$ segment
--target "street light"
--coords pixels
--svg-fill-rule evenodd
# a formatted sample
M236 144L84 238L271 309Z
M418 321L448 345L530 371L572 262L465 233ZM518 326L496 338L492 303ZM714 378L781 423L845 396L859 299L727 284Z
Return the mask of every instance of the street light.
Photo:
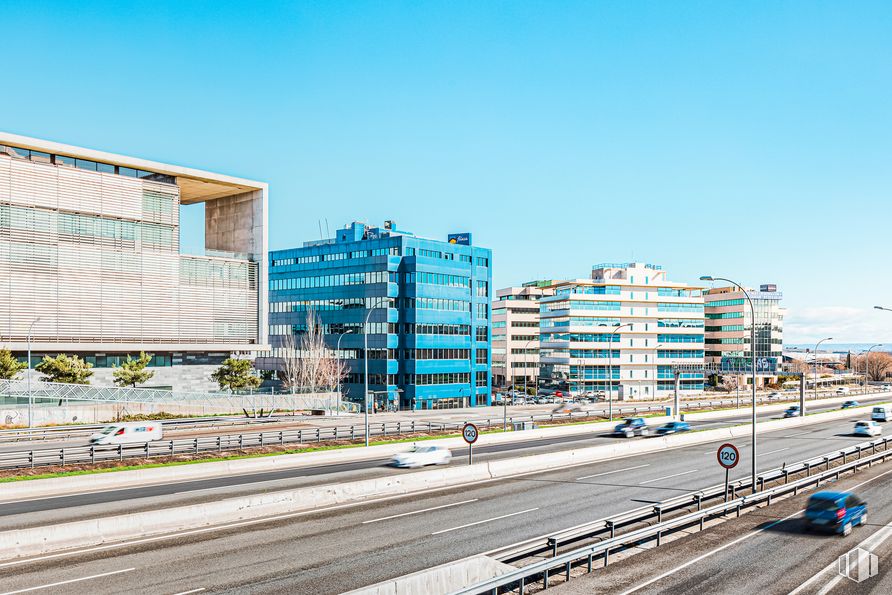
M381 304L387 302L389 298L385 297L378 300L373 303L366 314L363 328L364 340L364 408L365 446L369 446L369 397L368 364L368 326L371 313Z
M41 317L37 317L29 326L27 338L27 381L28 405L28 418L29 428L33 428L33 401L31 387L31 334L34 325L41 320Z
M819 398L818 397L818 349L821 343L833 339L829 338L822 339L818 341L815 347L814 358L814 367L815 395L815 399ZM805 411L801 411L799 415L804 416Z
M755 332L756 318L754 305L747 291L739 284L729 279L720 277L707 276L700 276L700 281L722 281L730 283L736 287L745 295L751 310L751 361L752 383L752 451L751 471L752 491L754 494L757 489L757 445L756 422L756 384L757 380L756 369L756 349Z
M880 310L892 312L892 308L889 308L881 306L874 306L875 309Z
M608 393L608 401L609 421L613 421L612 413L613 397L612 374L612 346L613 338L616 332L625 327L632 327L632 323L625 323L617 326L611 333L608 345L608 377L607 381ZM621 385L621 364L620 366L620 387Z
M335 353L336 359L337 388L339 404L343 400L341 393L341 379L342 371L340 365L340 342L346 334L350 334L354 332L352 329L348 329L340 335L337 341ZM339 407L338 412L339 414Z
M528 388L527 382L528 380L527 360L526 356L528 347L531 342L538 339L531 339L526 342L523 349L523 357L524 369L524 398L526 401Z
M877 347L880 347L884 344L875 344L868 349L866 353L865 370L864 393L867 394L869 378L869 356L871 350Z

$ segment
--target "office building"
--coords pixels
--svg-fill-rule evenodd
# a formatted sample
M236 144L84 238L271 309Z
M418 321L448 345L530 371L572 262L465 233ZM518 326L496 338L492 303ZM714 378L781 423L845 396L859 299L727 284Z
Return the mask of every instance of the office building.
M341 340L338 355L350 368L342 387L350 400L362 403L365 377L364 332L368 331L368 378L376 409L424 409L484 405L491 401L490 349L491 251L472 245L470 234L455 234L447 241L422 238L398 229L388 220L382 229L355 222L337 231L334 238L307 242L299 248L270 253L270 331L273 350L269 358L258 359L258 366L282 372L288 335L300 335L306 328L308 311L316 314L321 322L327 346L335 350Z
M30 336L34 365L45 355L77 354L96 366L92 384L102 385L111 383L111 365L142 350L153 354L156 374L150 385L187 389L213 388L209 371L233 352L250 354L267 347L265 273L267 184L259 182L0 132L0 342L24 360ZM180 251L180 209L205 207L205 247L196 255Z
M753 322L750 307L743 292L735 286L710 288L704 291L705 323L705 352L706 362L733 375L737 375L740 385L751 381L751 372L747 374L753 351L751 347L751 331ZM757 364L757 384L761 385L767 382L777 382L776 372L783 360L783 320L785 311L781 304L782 295L774 284L763 284L758 291L747 289L755 311L755 353Z
M536 388L539 372L539 301L542 296L553 294L552 281L533 281L518 287L510 287L496 291L496 298L492 303L492 351L493 385L502 388L523 387Z
M685 393L702 391L703 371L680 369L702 367L704 360L704 307L701 287L670 281L660 266L638 263L607 263L594 266L590 278L556 282L551 288L555 294L540 298L540 386L568 391L572 394L612 391L614 399L649 399L666 397L674 391L675 371L680 373L680 392Z

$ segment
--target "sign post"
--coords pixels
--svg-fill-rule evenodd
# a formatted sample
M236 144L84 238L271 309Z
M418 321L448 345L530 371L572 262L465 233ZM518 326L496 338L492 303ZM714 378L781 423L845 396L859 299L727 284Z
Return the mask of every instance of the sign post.
M724 497L724 501L727 502L729 483L729 471L738 464L740 456L738 449L733 444L725 443L720 446L717 452L717 458L719 463L725 470Z
M479 436L479 429L472 423L466 423L463 427L462 432L462 436L469 448L469 465L472 464L472 446Z

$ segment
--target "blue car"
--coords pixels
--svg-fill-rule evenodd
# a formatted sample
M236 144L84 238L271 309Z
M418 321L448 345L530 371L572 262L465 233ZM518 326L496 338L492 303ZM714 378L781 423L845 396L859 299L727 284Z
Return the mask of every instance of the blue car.
M613 433L614 436L623 436L627 438L630 438L636 435L643 436L647 436L649 433L649 429L644 419L642 418L626 418L622 424L615 426Z
M663 425L656 429L656 435L665 435L688 431L691 429L689 424L687 422L675 421Z
M827 491L813 494L809 499L805 513L805 517L808 527L828 531L846 536L850 534L852 529L856 525L865 525L867 518L867 506L865 502L850 492L837 492Z
M841 408L844 409L852 408L860 406L858 402L854 400L850 400L843 403Z

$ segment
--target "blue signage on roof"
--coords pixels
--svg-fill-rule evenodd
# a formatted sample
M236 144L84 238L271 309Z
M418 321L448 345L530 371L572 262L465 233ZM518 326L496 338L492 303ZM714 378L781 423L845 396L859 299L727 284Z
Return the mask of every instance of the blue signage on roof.
M448 234L448 241L450 244L471 245L471 233L460 233L456 234Z

